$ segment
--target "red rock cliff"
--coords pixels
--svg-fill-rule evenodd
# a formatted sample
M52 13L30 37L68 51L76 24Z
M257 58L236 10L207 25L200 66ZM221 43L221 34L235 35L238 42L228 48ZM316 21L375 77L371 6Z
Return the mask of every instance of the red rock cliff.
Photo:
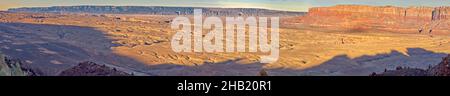
M363 15L376 17L387 16L392 16L401 17L405 16L412 17L431 17L432 8L425 7L407 8L396 7L390 6L386 6L378 7L374 6L354 5L337 5L339 6L329 7L321 7L311 8L309 11L309 15L312 16L349 16L354 15L365 16Z
M400 18L420 18L430 20L434 17L436 19L447 19L447 18L450 14L450 7L435 7L437 8L429 7L408 7L408 8L389 6L377 6L355 5L336 5L338 6L328 7L320 7L310 8L309 11L308 15L311 16L358 16L381 17L390 16Z
M389 30L397 30L401 29L410 30L416 30L421 29L428 30L435 29L448 30L450 23L448 22L450 19L450 7L407 7L381 6L354 5L336 5L338 6L326 7L320 7L310 8L308 13L309 14L299 19L303 23L320 26L336 26L347 27L370 28L377 28Z

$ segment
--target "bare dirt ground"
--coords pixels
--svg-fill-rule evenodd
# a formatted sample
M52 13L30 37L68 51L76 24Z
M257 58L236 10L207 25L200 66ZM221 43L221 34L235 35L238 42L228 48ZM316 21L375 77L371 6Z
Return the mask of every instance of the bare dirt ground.
M18 58L31 65L40 68L49 75L54 75L81 62L91 61L109 65L143 75L199 75L203 76L218 75L258 75L261 69L266 69L269 75L359 75L366 76L373 72L382 72L385 68L392 69L398 66L402 66L418 68L425 68L432 64L438 64L444 56L450 52L450 34L431 34L425 33L409 34L386 32L380 32L376 30L369 30L350 32L319 27L306 26L292 22L287 18L282 17L280 33L280 58L276 63L268 64L259 64L259 55L251 53L176 53L171 50L170 41L171 37L175 32L170 29L170 20L175 16L145 15L119 15L65 14L45 14L11 13L1 12L0 17L0 51L7 55Z

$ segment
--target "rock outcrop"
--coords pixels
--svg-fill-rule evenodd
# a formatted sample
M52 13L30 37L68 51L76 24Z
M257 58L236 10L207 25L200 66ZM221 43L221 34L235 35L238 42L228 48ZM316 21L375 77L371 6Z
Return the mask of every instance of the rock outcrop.
M91 62L84 62L82 63L81 63L76 66L61 72L58 76L133 76L133 73L130 74L126 72L118 70L118 69L106 66L107 65L101 65ZM11 59L1 54L0 55L0 76L43 76L44 74L39 70L35 68L32 68L23 64L20 60L16 59Z
M431 69L428 69L430 75L435 76L450 76L450 55L448 56L443 58L443 61L439 64L435 66L430 68Z
M78 64L78 65L66 70L61 72L59 75L60 76L131 76L134 74L130 74L123 71L117 70L119 69L109 67L105 65L101 65L91 62L85 62Z
M150 6L55 6L53 7L42 7L20 8L15 8L7 10L13 12L36 12L43 13L41 12L60 13L86 13L109 14L143 14L166 15L192 15L194 9L202 9L205 15L222 16L236 16L240 15L249 16L283 16L287 15L292 16L297 16L304 15L306 12L300 12L280 11L263 9L249 8L215 8L193 7L172 7Z
M40 70L30 68L25 65L19 60L17 60L11 59L1 54L0 55L0 76L38 76L42 75L42 72L38 71Z
M449 56L443 58L442 62L437 65L433 66L428 69L424 70L426 69L410 68L398 67L394 70L386 70L382 73L376 74L378 73L373 73L369 76L450 76L450 55L447 55Z

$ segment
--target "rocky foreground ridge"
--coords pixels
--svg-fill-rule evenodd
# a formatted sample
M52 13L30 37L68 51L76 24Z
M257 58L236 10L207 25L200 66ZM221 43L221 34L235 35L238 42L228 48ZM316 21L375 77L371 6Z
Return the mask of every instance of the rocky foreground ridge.
M132 73L130 74L126 72L119 70L115 68L109 67L105 65L102 65L91 62L83 62L71 68L65 70L60 73L59 76L131 76L134 74ZM0 54L0 76L46 76L39 69L28 66L18 59L11 59L4 55Z
M66 70L61 72L59 75L60 76L131 76L134 74L130 74L119 70L118 69L109 67L105 65L100 65L93 62L83 62L79 64L78 65Z
M43 73L36 69L33 69L25 65L19 60L15 59L11 59L0 53L0 76L36 76L43 75L41 74Z
M386 70L382 73L376 74L378 73L372 73L371 76L450 76L450 55L447 55L449 56L443 58L442 62L437 65L433 66L431 66L427 69L409 68L402 67L398 67L394 70Z

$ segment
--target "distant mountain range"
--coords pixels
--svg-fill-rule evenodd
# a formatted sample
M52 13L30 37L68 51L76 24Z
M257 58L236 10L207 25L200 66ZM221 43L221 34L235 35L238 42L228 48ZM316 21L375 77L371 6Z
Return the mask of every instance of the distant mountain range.
M48 13L85 13L108 14L143 14L166 15L192 15L195 8L196 9L202 9L204 15L221 16L235 16L239 15L250 16L296 16L305 15L307 12L302 12L282 11L263 9L251 8L217 8L195 7L173 7L151 6L55 6L51 7L36 7L16 8L8 9L8 11L13 12L36 12L43 13L41 12Z

